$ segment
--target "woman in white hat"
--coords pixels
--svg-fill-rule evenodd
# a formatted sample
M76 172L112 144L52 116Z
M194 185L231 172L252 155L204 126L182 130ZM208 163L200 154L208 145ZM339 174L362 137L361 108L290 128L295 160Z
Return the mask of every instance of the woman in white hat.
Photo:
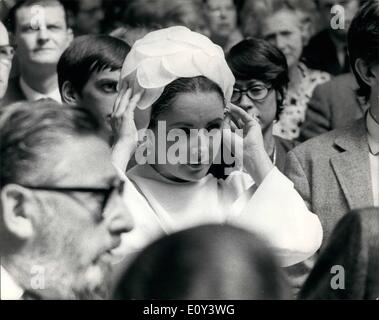
M127 171L125 201L135 220L135 230L125 236L124 249L129 253L137 251L158 237L201 224L218 223L230 223L258 233L265 238L279 258L283 266L289 266L304 260L314 254L321 245L322 229L318 217L310 212L290 181L274 166L265 150L260 126L257 121L243 110L230 104L234 82L234 78L226 63L222 49L207 38L184 27L173 27L152 32L135 43L125 61L121 77L121 91L113 114L119 137L118 143L114 147L114 160L117 167L124 173L131 154L135 154L137 165ZM219 153L222 139L224 150L230 151L242 168L233 171L226 180L218 180L207 172ZM137 147L137 128L145 128L145 142Z

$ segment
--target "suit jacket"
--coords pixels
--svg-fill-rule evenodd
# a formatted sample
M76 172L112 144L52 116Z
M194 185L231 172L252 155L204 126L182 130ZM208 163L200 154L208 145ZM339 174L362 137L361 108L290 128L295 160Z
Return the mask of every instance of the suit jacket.
M323 249L338 221L352 209L370 207L374 204L370 171L369 154L365 117L344 128L334 130L299 145L287 154L285 173L294 183L296 189L306 203L309 209L319 217L323 228L323 244L320 250ZM306 261L287 269L295 291L301 287L310 271L313 267L316 259L316 255Z
M8 87L6 93L4 97L0 102L0 107L3 106L16 102L23 101L27 100L27 99L20 86L19 81L19 77L17 77L9 80Z
M276 162L275 164L280 171L284 173L287 153L295 147L298 143L297 141L284 139L280 137L276 136L274 136L276 148Z
M306 115L306 119L301 129L300 141L304 141L334 129L344 127L349 124L362 117L367 109L367 105L362 98L358 97L356 93L358 85L353 74L345 74L337 77L326 83L320 85L315 88L313 95L309 103Z
M339 75L344 73L348 73L350 69L348 58L346 60L344 66L341 66L338 59L336 46L331 38L330 34L329 29L325 29L320 32L311 38L308 44L304 49L303 54L303 58L307 66L312 69L318 70L325 71L333 75Z

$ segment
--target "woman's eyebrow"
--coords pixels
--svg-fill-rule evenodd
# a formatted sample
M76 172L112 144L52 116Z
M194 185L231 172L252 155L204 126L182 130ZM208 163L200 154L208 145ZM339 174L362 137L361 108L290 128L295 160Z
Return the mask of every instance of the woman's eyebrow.
M262 85L260 86L264 85L263 82L261 82L257 80L252 80L243 85L241 84L236 83L235 86L237 88L249 87L255 85Z
M223 122L223 119L221 118L217 118L215 119L214 119L207 123L209 124L206 125L209 125Z

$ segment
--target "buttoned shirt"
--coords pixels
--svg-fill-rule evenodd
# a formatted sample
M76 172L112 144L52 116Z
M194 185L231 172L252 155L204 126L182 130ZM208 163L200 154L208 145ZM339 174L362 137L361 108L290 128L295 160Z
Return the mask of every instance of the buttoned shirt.
M36 91L29 86L24 80L21 76L20 78L20 86L22 90L28 101L37 101L35 100L50 98L60 103L62 102L59 90L58 86L57 88L56 88L52 91L46 94L41 93Z

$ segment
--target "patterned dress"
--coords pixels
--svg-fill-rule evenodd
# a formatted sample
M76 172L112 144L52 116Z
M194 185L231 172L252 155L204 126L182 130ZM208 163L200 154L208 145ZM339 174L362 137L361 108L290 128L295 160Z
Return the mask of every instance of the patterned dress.
M330 80L331 78L330 74L321 71L308 69L303 63L299 63L298 67L301 73L302 78L300 86L296 92L290 91L287 92L287 96L284 102L284 108L279 119L274 125L273 134L288 140L294 140L298 138L300 134L300 128L305 120L306 112L308 103L314 91L315 87Z

